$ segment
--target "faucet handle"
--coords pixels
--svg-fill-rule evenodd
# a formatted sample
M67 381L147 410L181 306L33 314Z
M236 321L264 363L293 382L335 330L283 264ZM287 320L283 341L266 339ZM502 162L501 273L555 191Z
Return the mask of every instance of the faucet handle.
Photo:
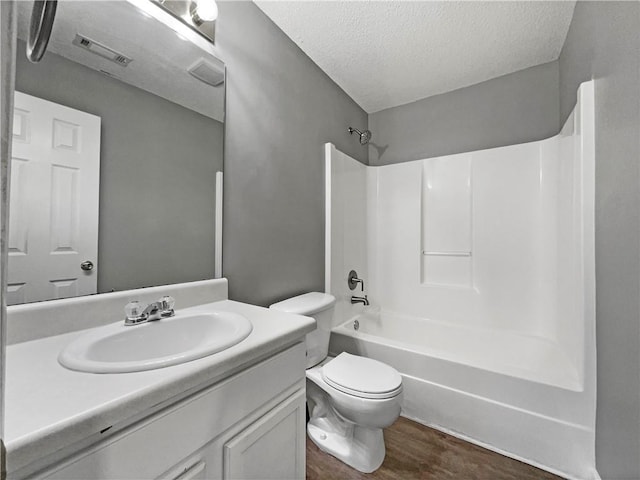
M169 317L175 315L174 309L175 303L175 299L172 297L167 295L160 298L158 302L160 305L161 313L159 314L163 317Z
M350 290L354 290L359 283L362 290L360 291L364 292L364 280L358 278L357 272L355 270L351 270L349 273L348 278L348 285L350 289Z
M125 320L125 325L133 325L144 322L148 316L144 312L145 308L140 302L136 300L128 303L124 308L126 317Z

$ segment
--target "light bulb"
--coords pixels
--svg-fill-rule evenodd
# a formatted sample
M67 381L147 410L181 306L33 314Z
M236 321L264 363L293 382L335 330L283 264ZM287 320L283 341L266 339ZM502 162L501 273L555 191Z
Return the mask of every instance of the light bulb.
M196 7L195 11L197 15L201 20L206 21L212 21L216 19L218 15L218 8L215 0L196 0Z

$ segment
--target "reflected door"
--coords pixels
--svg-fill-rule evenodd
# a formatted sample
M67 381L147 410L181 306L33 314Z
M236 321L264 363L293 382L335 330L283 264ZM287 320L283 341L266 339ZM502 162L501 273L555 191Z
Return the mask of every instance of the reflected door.
M15 91L14 121L12 149L9 241L8 304L13 304L97 293L97 257L100 148L100 129L101 121L99 117Z

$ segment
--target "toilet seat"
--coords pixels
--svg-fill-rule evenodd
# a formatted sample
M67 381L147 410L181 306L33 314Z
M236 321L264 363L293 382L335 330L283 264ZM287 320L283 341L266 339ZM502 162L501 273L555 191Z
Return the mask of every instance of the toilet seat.
M353 355L343 352L323 366L321 370L323 380L332 387L344 393L362 398L373 399L387 399L398 395L402 390L402 378L396 370L385 364L372 359Z

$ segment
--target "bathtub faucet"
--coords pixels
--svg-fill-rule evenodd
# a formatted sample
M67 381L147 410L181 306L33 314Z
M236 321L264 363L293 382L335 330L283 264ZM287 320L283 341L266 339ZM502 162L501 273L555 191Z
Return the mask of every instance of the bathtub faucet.
M361 303L366 306L370 305L366 294L364 297L355 296L351 296L351 303L354 304Z

